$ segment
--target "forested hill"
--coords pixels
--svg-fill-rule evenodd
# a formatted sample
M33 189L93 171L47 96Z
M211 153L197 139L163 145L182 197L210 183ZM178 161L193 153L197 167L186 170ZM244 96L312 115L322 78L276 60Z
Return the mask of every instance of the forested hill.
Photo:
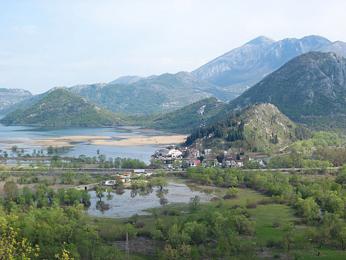
M120 123L120 118L111 112L97 106L63 88L59 88L54 90L53 90L43 96L28 107L23 109L19 109L9 114L1 120L1 123L8 125L28 125L44 127L86 127L111 126Z
M145 123L143 124L149 127L178 132L189 133L194 129L205 125L213 121L216 115L221 112L224 108L226 104L220 101L215 98L207 98L172 112L147 118Z
M311 52L300 56L292 60L251 88L230 103L231 109L244 107L258 103L269 102L275 105L286 115L293 120L303 123L314 124L318 124L318 122L325 122L327 126L337 125L341 123L345 125L346 121L346 59L333 53L329 53Z
M227 116L222 120L208 126L197 129L187 138L186 144L191 145L197 143L201 145L205 148L213 148L226 149L232 147L241 147L253 151L267 151L277 150L289 144L298 139L302 139L310 132L304 128L297 125L279 111L277 107L271 104L267 103L265 104L260 104L249 107L240 111L234 112Z
M214 92L214 88L213 84L198 79L189 73L184 72L180 72L175 74L165 73L161 75L144 78L137 78L133 81L119 80L114 81L108 84L96 84L71 87L70 90L74 93L79 95L94 103L99 105L113 112L122 113L129 115L146 116L160 112L165 113L178 109L190 104L206 98L212 96Z

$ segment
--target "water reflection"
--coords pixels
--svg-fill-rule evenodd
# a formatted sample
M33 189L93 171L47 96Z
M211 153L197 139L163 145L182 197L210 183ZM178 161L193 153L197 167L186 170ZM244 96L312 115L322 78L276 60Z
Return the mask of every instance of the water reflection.
M91 205L87 211L89 215L116 218L130 217L136 214L141 215L145 215L150 214L146 210L152 208L160 207L172 203L189 203L191 198L196 196L200 197L201 202L209 201L213 196L199 191L194 191L184 184L180 183L171 182L163 189L155 187L146 189L136 189L132 190L120 188L109 192L110 197L108 201L108 193L107 191L100 201L95 191L90 191L91 199Z

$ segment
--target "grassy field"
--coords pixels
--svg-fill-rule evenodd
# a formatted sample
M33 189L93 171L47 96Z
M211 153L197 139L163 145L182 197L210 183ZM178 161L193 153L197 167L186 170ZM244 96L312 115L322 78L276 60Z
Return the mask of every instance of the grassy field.
M300 249L298 244L298 249L288 251L284 248L276 247L284 238L286 234L285 227L290 226L294 226L294 237L296 241L304 241L304 231L306 227L299 224L299 220L294 214L294 210L286 205L268 202L268 197L251 189L239 189L238 197L225 200L221 199L227 190L223 188L196 186L194 188L211 190L220 199L202 204L199 207L212 209L218 207L230 208L239 206L247 208L251 218L254 222L255 234L253 238L250 238L256 248L258 258L265 259L270 259L274 258L287 259L345 259L346 253L343 251L328 249L317 249L311 246L307 248L302 244ZM137 237L145 237L150 238L155 227L157 216L166 223L170 223L179 218L184 218L190 215L187 204L169 204L162 208L148 210L153 214L149 216L139 216L126 219L90 218L90 221L96 225L102 237L106 240L110 242L118 240L124 240L124 227L127 222L136 222L138 226L135 231ZM138 258L147 259L141 254L135 254ZM159 246L163 245L159 243L154 246Z

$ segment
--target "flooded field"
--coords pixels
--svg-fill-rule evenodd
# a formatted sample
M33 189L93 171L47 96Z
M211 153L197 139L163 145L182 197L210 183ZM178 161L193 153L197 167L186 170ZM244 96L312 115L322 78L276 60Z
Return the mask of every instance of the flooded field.
M89 215L98 217L121 218L130 217L135 214L142 215L150 214L146 210L152 208L160 207L162 202L161 196L158 193L158 189L154 188L151 193L145 194L135 193L131 190L125 189L123 194L118 194L114 192L111 192L111 197L107 198L107 192L102 199L103 202L108 205L109 209L107 210L100 210L98 207L98 203L99 199L96 195L95 191L90 191L91 199L91 205L87 211ZM190 199L196 196L199 196L201 202L208 202L213 196L209 194L193 190L183 183L172 181L171 180L165 189L167 193L163 195L169 205L171 203L186 203L190 202Z

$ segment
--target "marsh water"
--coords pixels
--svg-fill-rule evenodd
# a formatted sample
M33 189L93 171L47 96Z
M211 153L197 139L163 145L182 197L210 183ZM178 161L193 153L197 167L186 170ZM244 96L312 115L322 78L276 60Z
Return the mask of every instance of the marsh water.
M101 200L110 208L106 210L99 210L98 203L99 199L96 195L95 191L90 191L91 199L91 205L87 211L89 215L97 217L122 218L130 217L136 214L139 215L146 215L151 214L147 210L153 208L161 207L160 198L158 195L158 188L154 188L151 192L145 194L135 193L129 189L125 189L123 194L118 194L114 192L111 192L111 197L107 198L107 192ZM200 202L207 202L214 196L200 191L194 190L183 183L171 180L165 188L166 192L164 196L167 204L176 203L189 203L191 199L196 196L200 197Z
M69 136L103 136L110 137L113 139L121 139L121 135L132 136L143 136L164 135L164 132L150 129L142 129L135 127L103 128L76 128L52 130L38 129L29 127L17 126L5 126L0 124L0 150L5 151L11 156L11 147L16 146L20 149L23 149L25 153L31 154L35 150L39 150L43 148L37 143L33 144L33 140L45 139ZM75 156L77 157L82 154L88 156L97 156L97 153L106 155L108 157L123 157L139 159L148 162L150 157L159 146L155 145L127 146L112 146L91 144L88 142L75 142L73 146L67 149L60 150L60 154L67 156Z

